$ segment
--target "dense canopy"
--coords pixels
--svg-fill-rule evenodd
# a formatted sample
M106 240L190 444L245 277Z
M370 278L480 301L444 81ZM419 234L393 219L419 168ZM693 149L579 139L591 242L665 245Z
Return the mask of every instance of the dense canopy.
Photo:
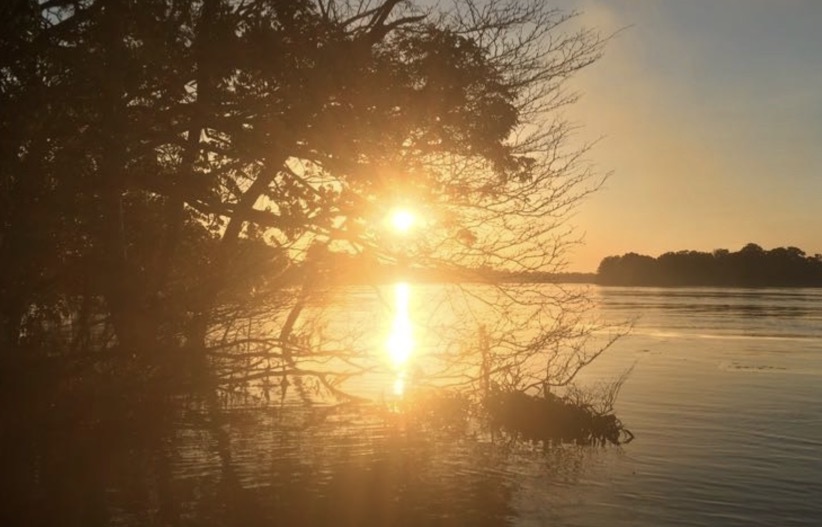
M234 320L273 311L285 313L276 335L258 336L265 352L295 366L288 345L308 295L320 289L342 256L361 263L429 269L463 278L477 268L551 272L561 267L564 248L575 241L562 219L599 182L579 160L584 147L569 145L569 128L557 110L574 99L563 87L564 79L600 56L602 42L594 32L563 30L569 17L538 2L460 2L443 9L390 0L380 2L187 0L29 0L5 5L0 50L0 201L0 324L6 357L63 354L76 349L116 370L207 371L227 359L227 350L214 351L215 339ZM399 242L381 220L396 206L414 207L425 226ZM530 342L498 340L530 352L563 334L555 319ZM562 304L554 298L515 300L537 310L542 303Z

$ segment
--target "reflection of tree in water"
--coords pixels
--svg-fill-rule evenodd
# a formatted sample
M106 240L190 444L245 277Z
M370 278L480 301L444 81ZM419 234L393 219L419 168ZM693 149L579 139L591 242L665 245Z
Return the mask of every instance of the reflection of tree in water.
M171 407L161 401L152 401L145 397L138 403L113 390L97 385L93 391L50 390L38 393L36 404L25 391L15 402L23 407L17 412L4 411L3 442L14 447L1 452L4 472L0 521L3 525L98 525L111 523L118 519L131 519L136 523L147 523L173 514L175 506L169 492L172 479Z
M342 427L337 423L318 423L307 428L283 426L282 420L259 412L254 420L233 428L234 457L240 485L232 486L220 475L213 473L187 478L196 482L201 494L192 504L198 524L267 525L277 523L296 525L499 525L515 514L510 504L512 481L504 477L495 465L496 459L477 443L444 437L440 434L376 423L359 421Z
M163 438L157 423L129 427L110 423L79 427L56 436L41 436L35 462L16 467L37 477L5 497L5 524L50 525L354 525L506 525L515 518L521 475L541 473L561 484L574 483L587 464L582 448L530 449L504 442L496 444L402 422L387 423L360 417L343 423L334 416L316 421L318 413L293 409L279 415L266 408L231 413L231 466L221 463L220 443L199 411L177 416L176 432Z
M356 406L334 411L324 408L235 408L228 411L221 429L215 427L209 411L198 404L157 400L135 404L132 400L98 392L99 398L64 398L63 407L43 408L29 427L13 427L19 447L13 458L4 452L3 525L351 525L505 525L537 504L548 510L553 504L553 491L544 497L546 486L573 486L589 467L588 448L563 446L545 449L504 438L492 443L488 436L466 434L464 429L443 429L443 421L419 420L395 413L375 415ZM523 478L536 483L540 490L523 489Z

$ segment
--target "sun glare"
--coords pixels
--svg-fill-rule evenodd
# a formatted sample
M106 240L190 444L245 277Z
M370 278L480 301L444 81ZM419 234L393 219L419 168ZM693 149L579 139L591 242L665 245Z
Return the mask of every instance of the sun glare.
M390 223L395 230L402 233L406 233L413 227L416 222L416 217L412 212L406 209L395 209L390 216Z

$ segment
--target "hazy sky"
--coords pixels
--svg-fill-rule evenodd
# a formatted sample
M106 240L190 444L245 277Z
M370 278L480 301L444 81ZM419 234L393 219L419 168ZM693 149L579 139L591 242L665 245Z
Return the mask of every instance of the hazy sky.
M603 256L632 251L654 255L670 250L727 248L736 251L749 241L766 247L795 245L811 253L822 252L822 0L559 0L558 7L582 9L584 23L607 32L626 27L609 46L603 60L579 76L573 84L584 96L568 113L574 121L585 125L580 138L604 137L590 158L601 171L614 171L605 188L587 202L572 221L586 234L586 245L577 249L571 259L571 270L594 271Z

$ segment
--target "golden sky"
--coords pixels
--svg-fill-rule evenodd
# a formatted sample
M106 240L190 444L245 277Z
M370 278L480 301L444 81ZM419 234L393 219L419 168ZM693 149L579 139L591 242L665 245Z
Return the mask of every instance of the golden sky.
M614 171L605 188L586 202L571 221L586 235L586 243L571 254L569 270L594 271L602 257L631 251L654 255L670 250L727 248L735 251L750 241L767 248L793 244L812 254L822 251L822 32L822 2L791 0L776 2L753 0L654 0L561 0L557 6L583 10L581 22L607 33L623 28L609 46L603 59L572 82L583 98L567 112L572 121L584 125L579 140L603 138L589 158L602 172Z

